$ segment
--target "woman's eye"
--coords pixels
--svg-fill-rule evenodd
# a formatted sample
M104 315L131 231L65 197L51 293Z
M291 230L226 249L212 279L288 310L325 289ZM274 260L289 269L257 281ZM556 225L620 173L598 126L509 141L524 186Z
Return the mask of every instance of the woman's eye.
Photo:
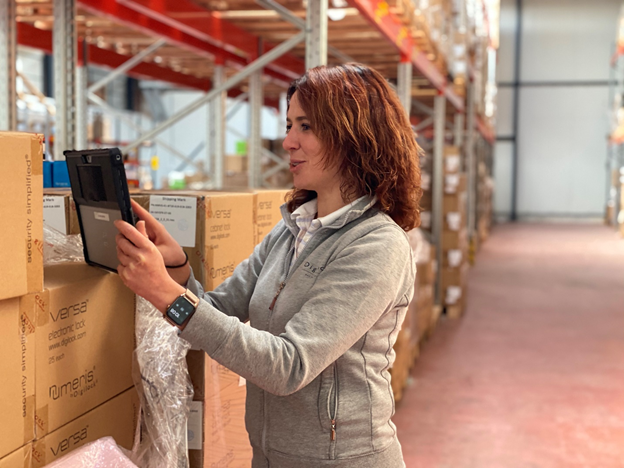
M301 125L302 129L303 130L310 130L310 125L308 124L303 124Z
M292 125L287 125L286 128L286 134L288 134L292 127Z

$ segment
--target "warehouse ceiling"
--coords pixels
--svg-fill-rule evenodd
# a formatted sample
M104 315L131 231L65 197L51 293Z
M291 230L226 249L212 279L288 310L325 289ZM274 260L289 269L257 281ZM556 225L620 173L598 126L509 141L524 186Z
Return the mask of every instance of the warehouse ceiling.
M89 47L88 62L113 68L162 37L168 42L129 73L141 78L160 79L179 85L204 90L210 89L216 62L224 63L227 77L231 76L256 57L259 51L265 51L290 38L299 31L297 27L281 18L275 11L264 9L252 0L120 0L113 2L102 0L78 0L77 5L76 26L80 45L85 42ZM395 80L400 57L398 49L362 16L357 8L348 7L333 9L332 16L337 19L328 22L330 48L377 69L391 80ZM17 0L20 43L35 46L42 41L51 47L54 16L52 1ZM264 70L264 82L265 104L276 106L280 93L284 92L289 82L304 71L305 43L301 44ZM412 88L412 95L429 103L438 92L425 77L415 70ZM305 16L305 6L301 0L277 0L302 20ZM232 96L247 91L247 83L243 82L238 89L228 93ZM330 64L345 61L330 52L328 60ZM435 64L445 76L446 71L443 59ZM432 52L428 52L431 59L435 58ZM424 39L418 45L426 46Z

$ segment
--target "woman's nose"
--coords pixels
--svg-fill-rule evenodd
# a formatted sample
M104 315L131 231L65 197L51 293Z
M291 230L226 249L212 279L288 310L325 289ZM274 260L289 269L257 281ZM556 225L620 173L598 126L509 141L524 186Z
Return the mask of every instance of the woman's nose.
M287 133L283 141L282 145L285 151L289 152L288 151L296 149L298 147L298 143L296 138L294 134L294 132L290 131L291 132Z

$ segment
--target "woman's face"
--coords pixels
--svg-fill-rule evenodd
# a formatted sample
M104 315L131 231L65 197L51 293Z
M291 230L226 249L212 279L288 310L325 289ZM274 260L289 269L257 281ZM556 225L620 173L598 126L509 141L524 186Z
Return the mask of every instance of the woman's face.
M283 147L288 153L290 157L290 170L293 174L294 186L299 189L321 192L330 191L341 185L336 166L325 168L323 159L325 155L321 142L316 136L308 118L298 102L298 95L296 91L291 98L287 116L287 134L283 142Z

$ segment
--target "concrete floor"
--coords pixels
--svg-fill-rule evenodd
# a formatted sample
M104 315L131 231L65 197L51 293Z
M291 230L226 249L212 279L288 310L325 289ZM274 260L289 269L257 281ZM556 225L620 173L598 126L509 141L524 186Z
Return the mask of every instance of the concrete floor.
M624 467L624 242L612 229L596 225L516 224L496 227L490 240L484 244L470 273L467 311L460 321L442 320L430 341L425 344L412 372L413 381L406 391L394 417L408 468L607 468Z

